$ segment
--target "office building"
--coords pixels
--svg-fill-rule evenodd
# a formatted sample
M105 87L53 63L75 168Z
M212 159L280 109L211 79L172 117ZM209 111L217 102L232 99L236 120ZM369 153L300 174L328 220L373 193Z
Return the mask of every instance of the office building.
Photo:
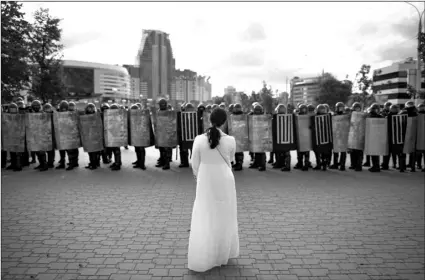
M210 77L207 78L204 76L197 75L197 73L188 69L182 70L176 70L174 75L175 87L175 100L183 102L197 101L201 102L205 102L211 99L211 90L212 86L209 82Z
M123 67L119 66L88 62L69 60L64 60L61 72L63 82L65 87L66 99L74 101L78 101L93 102L97 103L106 102L128 103L137 100L131 96L130 85L130 76L127 70Z
M175 70L175 60L173 56L169 35L161 31L153 30L142 30L142 37L134 67L139 69L139 73L140 95L149 99L156 100L160 98L171 98L172 92L173 74Z
M290 101L295 107L299 103L310 104L317 105L316 98L320 92L319 81L319 77L301 78L296 77L290 80L291 92Z
M234 95L232 94L236 93L236 88L233 87L233 86L229 86L224 89L224 94L230 94Z
M373 83L372 89L375 94L375 98L379 104L383 104L388 101L394 104L403 104L411 98L408 93L408 84L416 88L416 81L417 77L416 72L417 67L415 59L409 58L405 60L393 63L392 65L374 70ZM425 77L423 68L422 66L421 83L421 91L425 90L424 76Z

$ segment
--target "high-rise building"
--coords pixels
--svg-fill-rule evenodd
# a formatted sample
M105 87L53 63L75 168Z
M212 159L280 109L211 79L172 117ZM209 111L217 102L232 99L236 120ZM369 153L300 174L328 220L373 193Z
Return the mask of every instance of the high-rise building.
M169 35L161 31L153 30L142 30L142 37L135 63L135 67L139 68L140 90L140 95L155 100L161 97L166 97L171 98L172 94L173 75L175 70L175 60L173 56Z
M319 82L319 77L301 78L296 77L291 80L290 84L291 86L291 94L290 99L292 104L296 106L299 102L300 103L317 105L316 98L320 91Z
M205 90L204 97L203 101L210 101L212 98L212 84L209 82L210 78L211 77L208 77L205 82Z
M203 102L211 99L211 90L212 86L209 82L210 77L206 78L205 76L198 76L197 73L188 69L182 70L175 70L175 99L181 101L189 102L193 100Z
M389 101L394 104L403 104L410 99L408 92L408 85L416 88L417 70L416 61L409 57L408 59L398 62L393 63L392 65L374 70L373 83L372 88L377 102L383 104L387 101ZM425 74L422 67L421 82L421 90L425 89Z
M230 94L234 95L232 94L236 93L236 89L232 86L229 86L225 88L224 91L225 94Z

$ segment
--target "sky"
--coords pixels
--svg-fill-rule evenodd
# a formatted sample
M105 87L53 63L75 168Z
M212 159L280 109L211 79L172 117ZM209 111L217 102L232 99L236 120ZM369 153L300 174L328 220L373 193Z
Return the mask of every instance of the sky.
M48 8L52 15L61 19L62 39L64 46L64 59L76 60L118 65L133 64L140 44L143 29L153 29L168 32L178 69L189 69L201 75L211 76L212 96L223 96L225 87L230 86L247 93L260 90L264 81L280 92L290 90L285 78L316 76L324 71L334 74L337 78L354 80L362 64L369 64L373 69L386 66L409 57L416 57L417 36L419 16L414 8L403 2L368 3L364 2L318 2L247 2L243 3L203 2L190 3L184 2L171 3L151 2L27 2L22 6L27 18L31 22L33 12L41 7ZM425 5L421 2L413 4L422 11Z

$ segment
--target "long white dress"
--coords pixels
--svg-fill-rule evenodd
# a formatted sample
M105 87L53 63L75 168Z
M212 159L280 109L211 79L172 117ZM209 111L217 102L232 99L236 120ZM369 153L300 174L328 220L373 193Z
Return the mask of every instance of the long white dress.
M234 137L226 135L220 129L221 135L220 144L218 147L223 155L226 159L226 162L217 149L211 149L209 145L207 136L204 134L197 136L194 141L192 153L192 165L193 173L197 178L196 197L193 208L189 241L188 256L188 269L198 272L203 272L217 266L226 265L230 258L235 258L239 256L239 241L237 215L237 205L235 184L235 180L229 163L234 160L236 145Z

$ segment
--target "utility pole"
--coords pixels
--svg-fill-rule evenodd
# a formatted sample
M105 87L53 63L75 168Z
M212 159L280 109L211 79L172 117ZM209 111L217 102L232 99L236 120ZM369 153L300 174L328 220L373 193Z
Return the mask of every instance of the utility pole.
M421 13L418 8L414 5L406 1L405 3L409 4L410 5L415 8L419 16L418 31L418 35L417 54L416 81L415 85L416 83L416 95L418 94L421 89L421 77L422 79L421 70L421 62L420 55L421 57L420 50L420 40L422 29L422 16L423 16L425 12L425 8L424 7L424 11ZM414 98L415 100L417 96L414 96Z

